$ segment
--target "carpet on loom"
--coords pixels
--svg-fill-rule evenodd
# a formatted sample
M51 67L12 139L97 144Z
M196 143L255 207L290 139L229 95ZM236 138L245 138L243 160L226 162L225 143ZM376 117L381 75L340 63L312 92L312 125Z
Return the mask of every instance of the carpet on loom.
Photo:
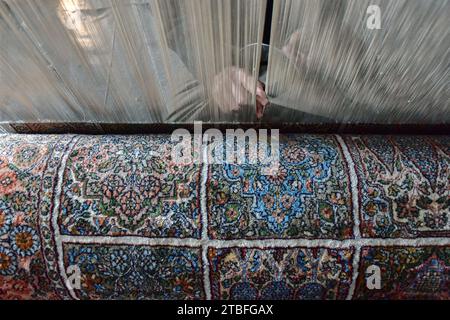
M171 160L171 135L35 135L0 134L0 299L449 299L450 265L449 179L450 141L449 136L313 135L282 135L280 142L280 168L274 175L263 175L256 164L196 164L181 166ZM380 268L380 289L368 289L365 272L372 266ZM73 270L70 266L78 266L82 281L77 289L67 284Z

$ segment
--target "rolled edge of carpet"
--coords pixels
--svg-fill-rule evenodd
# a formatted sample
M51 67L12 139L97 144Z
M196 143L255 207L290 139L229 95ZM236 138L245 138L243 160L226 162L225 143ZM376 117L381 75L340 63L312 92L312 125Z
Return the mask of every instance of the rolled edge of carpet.
M284 135L280 138L279 168L273 175L262 174L259 164L210 164L205 156L204 162L179 165L172 160L173 143L169 135L116 136L112 135L32 135L0 134L0 299L448 299L450 256L449 190L450 138L446 136Z

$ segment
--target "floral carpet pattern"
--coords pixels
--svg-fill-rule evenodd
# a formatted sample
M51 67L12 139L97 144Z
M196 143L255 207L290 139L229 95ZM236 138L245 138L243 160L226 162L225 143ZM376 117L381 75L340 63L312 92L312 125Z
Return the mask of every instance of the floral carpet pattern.
M213 238L222 239L300 238L321 238L342 239L351 238L353 229L350 178L341 148L333 136L293 136L288 140L281 140L280 169L272 175L261 175L257 164L228 165L211 165L209 181L209 207L210 217L209 232Z
M450 271L450 138L446 136L393 136L287 135L280 138L280 167L273 175L263 175L258 165L202 164L177 165L170 156L173 145L170 135L125 136L107 135L34 135L0 134L0 299L449 299ZM372 265L380 268L381 288L375 289L367 287L367 271ZM80 272L80 286L73 286L70 281L75 266Z
M112 236L131 235L151 237L187 237L200 238L199 188L200 171L198 165L180 167L170 160L170 137L156 136L150 140L131 136L125 139L108 136L84 137L80 138L70 153L64 173L64 182L58 221L62 234L67 235Z

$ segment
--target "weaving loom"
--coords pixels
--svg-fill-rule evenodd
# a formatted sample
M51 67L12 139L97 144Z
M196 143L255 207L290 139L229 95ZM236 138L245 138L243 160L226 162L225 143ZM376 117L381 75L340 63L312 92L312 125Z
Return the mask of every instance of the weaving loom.
M450 24L450 1L388 0L245 0L38 0L0 0L0 299L340 299L449 299L450 271ZM264 139L271 147L271 160L251 162L252 148L264 140L251 140L253 130L275 128ZM185 163L176 160L180 143L173 135L200 137L183 155L193 158ZM241 156L214 162L225 150L213 148L219 146L243 147ZM244 136L228 141L225 134L242 127ZM369 270L378 271L380 279L368 285ZM367 19L382 19L370 27ZM196 132L199 122L205 127Z

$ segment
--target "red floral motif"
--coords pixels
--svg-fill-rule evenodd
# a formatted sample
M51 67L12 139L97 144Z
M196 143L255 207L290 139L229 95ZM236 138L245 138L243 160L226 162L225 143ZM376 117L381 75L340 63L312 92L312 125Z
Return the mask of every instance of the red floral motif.
M281 167L279 168L269 169L268 179L272 182L278 184L282 183L286 179L287 175L288 174L286 169Z
M283 150L283 158L285 161L297 163L302 161L305 159L306 155L304 149L296 144L292 144Z
M283 195L281 198L282 204L284 208L289 209L290 209L295 199L292 196L288 195Z
M407 197L409 196L406 196L398 198L397 207L397 211L396 209L399 218L401 218L418 217L419 213L419 211L415 203L414 199L411 199Z
M228 221L232 221L236 219L239 215L239 213L236 209L236 208L232 206L233 207L228 208L226 212L225 211L225 215Z
M102 182L102 186L103 196L107 199L104 199L104 201L108 201L108 199L113 199L118 198L121 193L125 190L124 182L122 178L120 176L114 175L110 175Z
M14 150L14 154L13 158L14 162L19 168L23 169L27 169L32 165L37 163L47 151L47 146L39 146L32 144L21 144Z
M128 191L121 195L120 200L121 206L119 210L116 210L118 214L122 215L122 214L128 217L135 217L139 215L144 208L143 209L143 204L144 198L142 194L133 190L134 191Z
M193 283L192 279L185 277L176 277L174 283L174 287L176 291L182 292L187 295L192 295L192 294L194 291Z
M274 206L275 200L273 196L269 194L268 194L263 197L264 204L265 204L267 208L272 208Z
M139 185L139 192L143 193L145 197L150 198L156 201L159 193L161 190L161 181L164 177L159 178L155 176L151 175L146 175L141 181ZM180 183L180 190L179 188L180 193L184 196L186 196L185 191L184 193L182 189L182 185ZM189 193L189 190L187 190L187 193Z
M0 194L9 194L13 192L16 188L18 184L17 179L17 175L15 172L7 170L8 171L0 171Z

